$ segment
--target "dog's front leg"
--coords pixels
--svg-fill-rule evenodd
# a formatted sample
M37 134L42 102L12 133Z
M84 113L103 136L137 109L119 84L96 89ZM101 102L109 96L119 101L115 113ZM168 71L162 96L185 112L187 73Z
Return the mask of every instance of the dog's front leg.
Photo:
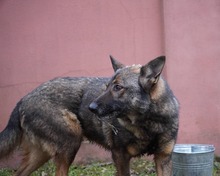
M115 164L116 170L116 176L130 176L130 161L131 157L125 150L121 149L117 150L112 150L112 157Z
M171 176L172 174L172 168L171 155L159 154L157 155L155 155L155 156L154 160L155 158L156 170L157 176Z

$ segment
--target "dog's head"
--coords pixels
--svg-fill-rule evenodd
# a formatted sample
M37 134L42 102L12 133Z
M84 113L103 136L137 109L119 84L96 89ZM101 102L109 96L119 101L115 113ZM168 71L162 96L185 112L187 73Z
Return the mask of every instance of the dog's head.
M89 109L94 113L100 117L117 117L130 114L131 116L133 113L138 114L144 114L149 110L149 106L152 100L156 97L154 91L155 93L155 88L160 81L160 76L164 66L165 62L165 57L163 56L157 58L151 61L143 66L139 65L125 66L119 62L111 56L110 56L113 68L115 73L108 83L106 91L92 102L89 106Z

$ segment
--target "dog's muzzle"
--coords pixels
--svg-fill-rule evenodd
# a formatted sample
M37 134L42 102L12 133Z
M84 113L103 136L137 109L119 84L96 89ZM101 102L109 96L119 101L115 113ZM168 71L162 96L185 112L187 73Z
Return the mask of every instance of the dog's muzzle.
M94 102L92 102L89 106L89 110L94 113L97 114L98 114L98 104Z

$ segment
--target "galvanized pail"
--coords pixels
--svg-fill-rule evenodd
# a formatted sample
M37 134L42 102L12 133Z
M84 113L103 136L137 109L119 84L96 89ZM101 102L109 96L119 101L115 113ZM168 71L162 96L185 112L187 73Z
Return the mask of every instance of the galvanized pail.
M213 169L214 151L215 149L213 145L193 144L176 144L172 155L173 171L173 176L212 176Z

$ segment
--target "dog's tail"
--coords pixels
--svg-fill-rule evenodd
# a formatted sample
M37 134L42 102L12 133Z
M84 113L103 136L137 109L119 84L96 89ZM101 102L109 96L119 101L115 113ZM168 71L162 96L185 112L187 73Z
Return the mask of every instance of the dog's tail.
M20 122L19 107L21 102L19 102L16 106L12 113L8 123L6 127L0 134L0 158L6 157L7 156L20 144L22 135L22 131L21 129Z

